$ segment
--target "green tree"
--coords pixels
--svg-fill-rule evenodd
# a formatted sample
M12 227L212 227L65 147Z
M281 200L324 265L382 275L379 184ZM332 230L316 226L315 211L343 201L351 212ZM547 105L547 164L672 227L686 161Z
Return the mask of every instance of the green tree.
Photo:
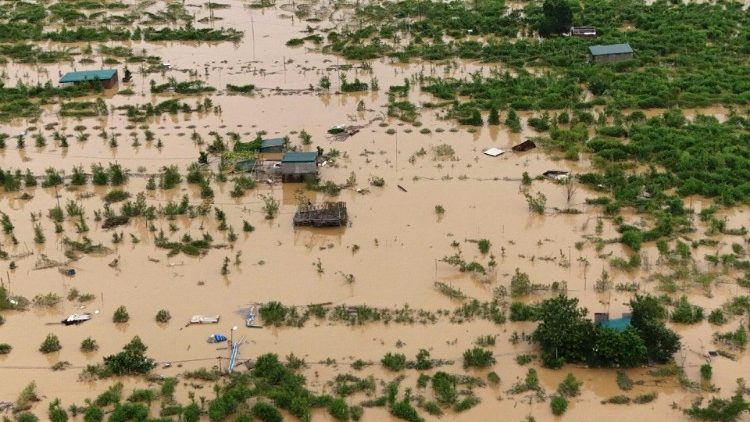
M647 357L647 351L643 341L633 327L628 327L621 332L611 328L598 328L596 331L596 338L592 352L592 356L590 360L591 364L595 366L606 366L633 367L642 364Z
M147 373L156 366L154 360L145 356L147 348L137 335L129 343L125 345L120 353L108 356L104 358L104 363L115 375L143 374Z
M569 4L566 0L545 0L543 6L543 17L539 24L538 29L540 35L544 37L552 35L558 35L569 31L572 24L573 16L571 8Z
M490 109L488 118L487 123L488 121L488 125L495 125L495 126L500 124L500 118L499 113L497 108L493 105Z
M637 332L646 347L649 360L659 363L665 363L671 360L675 352L681 348L680 336L664 325L663 320L666 316L666 311L656 298L649 296L643 296L637 295L630 302L632 313L631 325Z
M532 335L532 339L539 344L542 350L542 360L545 366L556 368L567 362L576 362L585 361L591 349L594 336L594 330L593 323L586 318L587 314L586 308L577 308L578 300L561 295L556 298L548 299L541 303L537 311L537 316L540 323Z

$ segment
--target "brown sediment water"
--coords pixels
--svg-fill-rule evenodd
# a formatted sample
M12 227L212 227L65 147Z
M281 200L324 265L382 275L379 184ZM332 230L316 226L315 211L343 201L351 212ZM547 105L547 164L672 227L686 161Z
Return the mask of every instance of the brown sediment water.
M252 9L231 1L231 8L214 11L224 19L214 24L246 31L240 43L106 43L144 49L170 63L175 70L145 76L134 71L133 96L106 93L108 107L160 101L171 96L149 94L149 81L188 80L187 69L220 91L210 97L222 112L163 115L145 123L165 145L160 151L120 110L101 118L59 118L59 105L46 106L39 120L14 119L0 130L13 136L32 126L45 135L48 146L37 148L29 131L24 150L18 150L12 136L0 156L3 168L30 169L39 176L50 166L70 172L73 166L115 162L132 171L126 189L134 194L145 191L148 205L163 206L187 194L194 205L202 201L196 187L184 184L170 191L146 191L146 176L175 163L183 173L205 147L191 141L193 130L211 143L209 132L237 132L248 141L261 129L304 148L294 131L306 130L312 135L313 145L341 152L335 164L320 168L322 179L342 183L353 173L362 192L346 188L336 199L346 202L352 226L338 229L295 229L291 223L301 185L263 183L240 199L230 198L231 183L212 183L216 196L211 204L224 210L239 240L231 244L213 216L156 220L153 224L173 238L210 232L217 244L228 244L201 257L171 256L155 246L146 222L136 218L128 225L105 232L92 216L104 206L101 196L112 188L87 186L78 189L30 187L31 200L20 199L21 191L0 194L0 209L13 220L18 246L4 236L2 246L19 268L1 275L13 294L29 297L53 291L64 298L72 288L96 297L84 306L65 300L51 309L4 313L0 342L12 344L12 353L0 357L0 401L13 400L24 386L34 379L45 399L34 409L41 414L47 402L59 396L66 405L94 397L113 381L78 382L81 369L118 350L136 334L149 346L148 354L161 363L156 373L172 377L187 369L226 365L227 347L205 342L213 332L245 338L239 357L245 361L267 352L304 357L311 365L305 372L312 389L325 391L325 383L356 359L377 362L361 372L385 379L392 377L376 365L385 353L397 350L412 358L420 349L428 349L434 358L456 361L449 369L461 373L461 355L481 335L497 335L495 370L503 380L499 386L476 389L483 403L465 413L448 415L451 420L520 420L530 415L541 421L552 419L548 402L505 392L527 372L513 360L517 354L539 353L531 344L510 344L513 331L531 333L534 324L475 321L453 324L443 317L437 324L372 324L356 327L312 319L302 328L244 329L242 307L277 300L289 306L325 303L395 308L408 307L431 311L452 310L459 304L436 291L435 281L447 283L480 300L490 300L495 287L508 285L516 267L537 283L566 282L569 294L593 312L626 313L632 293L613 290L599 294L592 286L605 269L616 283L640 282L641 291L658 292L650 275L665 270L654 245L641 252L651 265L629 273L609 268L609 255L626 257L629 252L616 242L597 252L592 242L575 243L594 233L600 211L584 201L599 195L580 186L569 202L564 186L548 180L535 181L527 191L546 195L548 209L578 208L581 214L530 214L521 184L522 172L535 177L550 169L581 173L592 169L590 161L564 162L540 149L492 158L482 152L491 146L507 150L536 133L528 128L513 134L506 127L469 130L431 109L421 109L418 127L387 117L387 88L417 75L463 78L498 67L471 62L394 64L388 59L371 61L372 70L348 69L347 78L380 83L380 92L341 94L307 90L326 74L337 90L342 59L304 47L284 47L286 40L299 36L308 24L287 18L284 9ZM542 387L551 394L569 371L584 382L582 396L572 399L566 417L570 420L684 419L671 403L686 407L699 393L684 391L672 377L660 384L642 368L627 370L632 379L645 381L627 395L658 392L657 401L643 405L604 405L599 402L619 393L614 371L570 366L557 370L540 369L535 361ZM65 233L58 235L46 212L58 204L75 201L85 208L92 241L113 249L106 256L85 256L70 264L77 274L66 278L55 269L33 270L40 253L64 262L63 236L78 238L74 219L63 222ZM677 329L685 346L676 360L693 380L699 379L699 366L707 361L713 329L707 322ZM440 261L457 250L450 243L458 242L466 260L487 261L473 242L478 239L489 239L498 265L486 279L474 278ZM11 63L2 66L11 82L34 83L72 69L70 64L30 66ZM715 357L713 382L723 393L731 391L750 361L744 352L735 361ZM689 289L690 300L709 311L746 290L729 283L712 286L710 294ZM333 141L325 131L336 124L367 125L343 142ZM86 125L87 142L68 138L69 148L54 146L53 129L72 136L76 125ZM92 320L79 326L49 325L74 312L96 312ZM64 349L45 356L37 349L48 332L58 335ZM729 227L748 225L746 207L721 212ZM272 195L282 203L277 218L265 220L261 195ZM218 325L184 326L193 314L222 314ZM47 242L35 246L30 213L40 213ZM249 84L258 87L252 95L225 94L225 84ZM127 306L132 319L122 326L111 323L112 314L119 305ZM80 353L80 341L91 335L101 345L97 353ZM110 148L95 126L120 134L118 148ZM233 261L239 251L242 263L223 277L219 271L226 256ZM413 87L407 99L419 105L435 99ZM390 419L385 409L366 409L364 420ZM685 111L688 116L701 113L726 119L724 108ZM602 239L618 237L612 221L603 218ZM449 143L455 153L449 158L435 156L434 147ZM154 314L168 308L173 320L167 324L156 324ZM696 197L685 202L697 212L711 203ZM47 368L58 361L69 361L73 367L56 373ZM718 236L725 251L741 237ZM369 186L369 177L384 177L385 187ZM693 252L698 258L717 249L702 246ZM127 389L146 384L143 380L125 379ZM112 232L125 233L123 243L112 244ZM242 233L243 219L256 227L252 233ZM323 193L307 194L313 202L328 199ZM625 212L624 220L636 222L643 217ZM133 147L130 132L136 132L142 146ZM182 400L195 387L177 388ZM315 412L314 420L330 420L325 412ZM734 329L740 322L736 319L720 330ZM320 364L327 358L336 359L336 366ZM710 264L700 261L700 270L712 271ZM528 301L552 296L542 291ZM184 98L190 105L206 96ZM414 373L404 383L414 385ZM170 235L170 222L179 231ZM737 274L718 274L728 280ZM487 370L472 373L485 378ZM436 204L446 211L436 215ZM210 390L195 393L210 397ZM664 110L647 111L649 117Z

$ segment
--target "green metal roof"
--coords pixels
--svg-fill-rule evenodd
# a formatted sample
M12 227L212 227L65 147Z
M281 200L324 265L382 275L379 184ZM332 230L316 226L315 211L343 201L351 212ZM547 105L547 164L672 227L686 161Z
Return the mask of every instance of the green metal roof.
M262 140L261 147L262 148L270 148L283 146L286 142L286 139L282 138L274 138L270 139L266 139Z
M591 55L596 56L618 54L624 54L633 53L633 49L626 42L625 44L601 45L596 45L588 47Z
M624 331L627 327L631 325L631 317L623 317L618 319L612 319L605 321L600 322L600 326L617 330L618 331Z
M282 162L290 163L311 162L315 162L317 158L318 154L317 152L287 152L282 158Z
M60 83L64 83L79 82L90 80L109 80L118 72L114 69L103 69L101 70L93 70L73 72L68 72L60 79Z

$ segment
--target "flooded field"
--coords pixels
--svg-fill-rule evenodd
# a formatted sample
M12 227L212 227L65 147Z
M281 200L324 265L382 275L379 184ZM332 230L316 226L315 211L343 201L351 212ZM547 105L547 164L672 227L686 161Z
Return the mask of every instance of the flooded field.
M184 372L203 368L227 370L233 340L239 344L236 372L245 373L258 356L268 353L305 359L300 371L312 392L333 395L336 376L349 373L376 380L377 388L343 397L350 407L378 397L395 378L409 394L431 397L432 389L418 386L420 374L440 371L476 377L458 389L469 389L480 402L464 411L444 408L446 420L681 420L696 398L730 397L750 364L745 348L718 356L711 335L745 326L747 314L733 317L719 329L705 320L691 325L668 323L683 339L673 364L620 370L571 364L552 370L542 367L539 346L524 339L536 328L536 322L512 322L504 316L511 302L535 303L567 291L589 314L628 314L634 293L686 297L708 313L749 292L735 282L742 272L703 258L707 255L731 254L735 243L747 248L746 234L715 234L711 243L696 243L710 227L696 216L714 202L697 196L685 199L697 232L672 237L694 243L692 277L709 280L701 285L685 281L668 291L656 276L673 271L652 241L634 253L617 241L619 224L590 201L602 195L569 178L556 181L541 175L551 169L578 174L594 171L592 159L583 153L578 161L564 161L560 152L545 148L513 153L512 146L541 135L527 124L533 112L519 112L523 130L515 133L505 125L474 127L460 125L440 108L423 107L437 100L414 84L422 75L461 78L504 70L503 65L465 60L401 63L388 58L352 63L306 44L287 47L287 40L305 36L308 27L333 28L350 18L349 8L338 4L304 3L325 19L309 23L294 16L295 3L259 8L235 0L212 10L204 3L187 1L184 6L203 27L232 28L245 32L238 42L159 42L109 41L92 45L121 46L161 58L163 71L147 74L131 64L132 80L103 92L107 112L95 117L65 117L57 100L44 106L38 118L13 118L0 124L7 146L0 150L0 168L38 175L38 185L0 193L0 210L14 225L2 238L1 282L9 295L33 298L51 293L57 300L33 302L26 311L2 310L0 342L13 346L9 354L0 354L0 403L15 403L21 390L34 381L39 398L29 410L46 421L49 403L84 406L116 382L124 383L125 398L135 389L158 388L164 377L177 377L176 402L205 404L215 398L214 381L187 379ZM197 183L186 183L190 167L218 136L229 145L233 134L246 143L261 133L263 138L288 137L288 144L300 151L324 150L327 161L318 169L320 178L345 187L335 196L305 189L305 184L260 179L240 196L232 194L238 171L222 167L220 154L210 154L200 172L213 175L208 196ZM244 326L248 309L274 301L303 313L316 304L328 310L365 306L387 310L389 317L360 323L342 318L308 316L297 327L268 324L258 317L255 329ZM148 378L129 376L82 380L82 371L121 349L137 335L157 364ZM122 72L124 65L81 64L77 54L71 62L29 65L10 61L0 66L5 86L53 82L68 71L113 67ZM132 202L141 191L146 205L162 211L186 198L192 210L169 216L132 217L127 224L103 229L108 207L118 212L125 201L106 201L108 192L128 191ZM304 202L344 201L349 223L339 228L295 228L292 216ZM119 164L129 176L121 186L73 185L70 178L79 165L87 174L97 165ZM389 371L379 363L386 353L403 353L410 360L423 349L444 365L424 371ZM121 106L161 102L175 97L197 111L149 116L136 123ZM407 80L413 81L404 99L420 106L413 123L388 115L389 88ZM549 402L568 373L582 382L580 395L572 396L564 416L552 416ZM493 337L489 349L497 362L483 369L463 368L463 355L483 336ZM149 86L178 81L200 80L218 90L197 95L153 94ZM716 213L728 228L747 227L749 207L742 205ZM475 300L499 305L503 320L455 311ZM195 256L163 247L165 238L172 242L210 238L209 245ZM525 273L537 287L519 299L507 296L515 273ZM183 179L175 187L150 189L165 167L176 165ZM365 407L361 421L398 420L386 406ZM340 74L381 88L341 94ZM723 107L684 110L685 116L710 115L724 122L730 111ZM457 253L467 262L481 263L483 272L463 271L445 261ZM538 373L538 388L513 393L531 367ZM652 222L647 216L623 210L623 223L641 227ZM64 171L65 183L43 188L45 170ZM644 403L603 404L613 396L635 397L657 393ZM58 323L70 314L92 313L91 321L69 327ZM89 43L46 42L38 43L44 48L85 50ZM638 255L639 268L615 269L610 260ZM38 350L49 333L57 336L62 349L46 354ZM218 324L187 325L193 315L221 315ZM359 131L345 138L327 133L335 125L357 126ZM313 408L312 420L337 420L324 408ZM113 314L123 305L129 312L127 323L113 323ZM543 213L531 212L529 198L544 196ZM229 93L226 86L256 85L250 94ZM82 353L79 347L85 338L96 339L98 349ZM71 242L90 242L97 251L75 250ZM162 404L149 401L150 417L158 418ZM714 374L701 382L701 366L710 363ZM56 206L67 211L58 222L49 214ZM208 343L213 333L229 337L230 342ZM506 152L496 158L483 153L494 146ZM169 311L169 322L155 322L159 310ZM618 387L623 376L632 380L631 390ZM318 88L322 77L329 77L331 90ZM267 218L271 200L278 201L278 210ZM482 253L479 240L489 241L489 252ZM308 145L299 137L302 130L312 136ZM664 367L682 368L671 373L658 375ZM422 419L438 419L418 407ZM499 375L499 382L487 381L490 371ZM155 2L146 8L154 13L163 6ZM649 109L649 119L665 111ZM610 285L598 284L606 272ZM356 361L370 363L355 371Z

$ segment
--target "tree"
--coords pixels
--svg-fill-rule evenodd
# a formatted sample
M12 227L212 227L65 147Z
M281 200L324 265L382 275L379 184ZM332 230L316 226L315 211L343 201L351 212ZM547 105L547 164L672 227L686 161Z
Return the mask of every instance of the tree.
M639 365L646 359L647 351L643 341L633 327L628 327L622 331L618 331L614 329L601 327L596 329L596 338L592 352L592 356L590 360L591 364L595 366L609 366L632 367Z
M145 356L146 347L137 335L129 343L125 345L120 353L108 356L104 358L104 364L116 375L143 374L147 373L156 366L154 360Z
M589 354L592 346L594 333L593 323L586 318L587 314L586 308L577 308L578 300L561 295L556 298L544 300L539 306L537 316L540 322L537 328L532 335L532 339L542 347L542 360L545 366L554 368L559 367L567 361L585 361Z
M499 125L500 123L500 118L499 113L497 107L493 106L490 109L488 118L487 123L488 121L488 125Z
M545 0L543 7L543 17L539 24L538 30L540 35L544 37L552 35L558 35L569 31L572 25L573 16L571 8L566 0Z
M665 363L671 360L675 352L681 348L680 336L666 327L662 321L667 315L666 311L656 298L649 296L643 296L637 295L630 302L632 313L631 325L637 332L646 347L649 360L659 363Z

